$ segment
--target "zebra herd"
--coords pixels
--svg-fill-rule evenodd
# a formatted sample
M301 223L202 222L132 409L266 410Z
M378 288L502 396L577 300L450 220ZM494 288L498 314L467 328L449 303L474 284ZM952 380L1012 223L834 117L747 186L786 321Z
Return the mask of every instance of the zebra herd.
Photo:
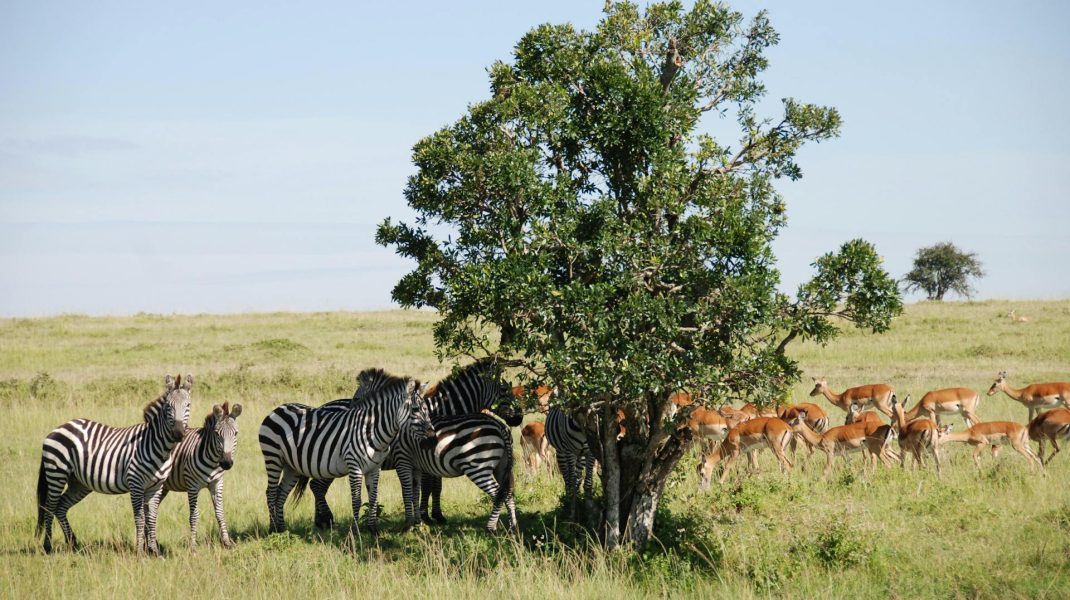
M288 496L298 500L308 487L315 497L315 525L327 528L335 522L325 495L334 479L348 476L354 516L350 530L358 535L362 482L368 490L367 529L375 534L378 528L377 488L380 470L396 470L401 483L407 529L421 519L427 522L443 520L439 499L442 478L465 476L494 500L486 529L495 531L502 509L507 509L510 527L517 528L513 483L513 446L509 427L519 426L524 418L519 402L494 360L484 359L464 367L429 389L412 378L392 376L377 368L361 371L354 396L313 407L292 402L273 409L263 421L258 434L267 474L266 501L271 532L285 531L284 506ZM169 491L185 491L189 497L191 544L196 545L197 494L208 486L224 546L232 546L223 513L223 473L233 466L241 405L215 405L201 428L189 429L192 375L165 378L165 392L144 409L144 423L120 429L85 419L72 420L49 432L43 443L37 491L38 519L36 533L44 536L43 549L50 553L53 516L58 520L68 546L77 547L77 539L67 518L67 511L90 493L130 494L134 514L137 552L160 553L155 533L159 505ZM547 418L547 437L556 448L569 493L578 491L578 462L586 461L585 486L589 493L593 460L576 423L555 408Z

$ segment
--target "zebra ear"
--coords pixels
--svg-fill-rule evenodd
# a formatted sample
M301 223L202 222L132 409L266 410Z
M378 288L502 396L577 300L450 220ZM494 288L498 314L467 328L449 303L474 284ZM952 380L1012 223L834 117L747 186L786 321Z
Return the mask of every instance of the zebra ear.
M222 417L224 415L224 411L223 407L217 404L213 406L213 413L216 418Z
M236 419L241 414L242 410L242 404L235 404L230 410L229 414L232 418Z
M165 387L168 391L175 389L175 381L174 377L169 374L167 374L164 381Z
M187 390L187 391L191 389L193 378L191 374L187 374L181 381L181 388Z
M411 396L415 392L421 389L421 385L419 381L411 379L409 379L406 386L406 394Z

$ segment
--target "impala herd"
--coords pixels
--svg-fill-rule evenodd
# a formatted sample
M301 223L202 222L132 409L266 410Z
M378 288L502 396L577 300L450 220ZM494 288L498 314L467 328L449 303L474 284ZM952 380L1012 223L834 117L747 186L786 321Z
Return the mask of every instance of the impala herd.
M692 405L695 400L687 391L670 394L669 418L688 407L685 425L700 444L699 487L707 490L717 464L722 464L720 480L723 484L740 455L745 453L752 468L757 468L757 453L765 448L772 452L783 471L789 471L798 460L799 446L804 446L810 456L817 450L824 453L825 459L822 481L830 477L835 457L861 452L868 466L900 464L905 469L908 455L913 458L913 469L924 464L926 455L931 458L938 475L942 472L941 448L946 443L961 442L973 446L973 459L979 468L983 450L989 447L994 458L1003 445L1009 445L1026 459L1032 469L1045 467L1060 450L1059 443L1070 439L1070 382L1034 384L1017 390L1008 385L1005 372L1000 372L986 394L990 397L1000 391L1028 408L1027 424L1008 421L982 422L977 414L981 396L969 388L952 388L930 391L912 406L909 394L900 402L890 385L876 384L850 388L840 393L833 392L825 379L815 379L811 397L820 395L847 414L843 425L830 427L830 415L816 403L803 403L763 409L749 403L738 409L725 405L715 409ZM542 463L550 464L541 422L530 423L521 433L524 458L530 469L537 470ZM943 425L942 417L959 414L966 423L967 430L953 433L950 425ZM540 403L545 405L551 390L539 388ZM1044 459L1044 442L1051 442L1054 450ZM1039 443L1039 454L1028 444L1031 440ZM892 443L898 441L898 452ZM881 414L891 420L887 424Z

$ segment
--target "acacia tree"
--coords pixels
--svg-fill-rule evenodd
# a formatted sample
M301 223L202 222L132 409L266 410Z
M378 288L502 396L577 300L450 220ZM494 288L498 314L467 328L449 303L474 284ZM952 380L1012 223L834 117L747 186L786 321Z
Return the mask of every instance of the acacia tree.
M974 291L970 283L970 278L980 278L985 274L976 253L962 251L949 241L918 249L914 262L913 268L904 278L904 289L909 292L921 289L926 293L928 300L942 301L948 291L970 298Z
M764 92L758 77L767 64L763 52L778 39L764 11L749 21L722 5L700 1L687 11L677 2L650 5L644 12L630 3L608 4L603 19L591 32L560 24L535 27L517 43L511 63L499 62L490 67L491 98L472 105L462 118L417 143L413 155L418 172L409 179L404 195L418 216L414 225L385 220L378 229L377 241L416 261L416 268L397 283L392 297L403 306L432 306L441 313L433 334L441 354L497 354L517 366L527 382L557 386L556 404L580 422L602 466L604 542L614 548L623 536L641 547L649 538L665 482L690 442L683 410L671 421L666 412L668 393L687 388L708 405L742 398L764 402L778 397L800 372L784 350L793 339L830 340L844 321L880 333L901 310L897 287L871 245L858 239L816 260L816 274L792 299L777 291L779 276L770 244L785 222L785 206L773 180L802 176L793 156L802 143L836 136L841 122L836 110L785 99L779 119L759 119L755 105ZM730 142L702 133L701 120L706 115L737 125L740 139ZM617 442L616 410L623 409L627 436Z

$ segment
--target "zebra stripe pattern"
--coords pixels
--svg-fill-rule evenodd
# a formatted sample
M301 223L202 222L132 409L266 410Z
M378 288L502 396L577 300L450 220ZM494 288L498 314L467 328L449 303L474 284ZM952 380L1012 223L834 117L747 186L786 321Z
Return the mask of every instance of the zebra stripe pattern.
M563 412L560 408L555 406L549 409L545 423L545 436L556 452L558 467L565 481L566 493L570 503L570 516L575 519L577 499L579 495L580 469L584 471L582 477L585 498L589 500L593 494L593 475L595 458L590 449L585 435L577 422Z
M416 523L416 498L420 496L422 475L429 474L437 478L465 476L493 499L493 507L486 527L489 532L496 529L503 503L508 507L511 526L515 529L517 525L513 488L513 455L512 438L509 428L493 417L481 414L434 418L436 439L433 446L415 443L418 438L413 435L400 434L392 453L402 486L407 528Z
M503 419L511 427L520 425L523 420L523 413L511 387L502 379L499 367L493 359L481 359L455 372L428 390L425 397L431 419L435 422L441 417L478 414L485 410L489 410ZM428 473L422 480L421 491L421 515L427 523L432 518L439 522L444 522L440 504L441 481ZM333 480L328 479L316 479L309 486L315 500L315 523L317 527L330 528L334 520L325 496ZM354 401L375 390L380 383L370 376L360 380L360 387L354 395ZM344 405L348 400L339 400L321 406L319 410L335 410ZM394 469L395 460L392 455L382 465L381 470ZM434 502L429 518L426 509L429 497Z
M37 490L38 517L36 532L44 535L43 547L46 553L52 550L51 538L53 517L57 518L69 546L77 548L77 539L67 519L68 510L92 492L108 494L130 494L134 514L137 550L158 553L155 531L156 513L151 510L148 502L167 479L172 466L171 451L182 438L189 420L192 376L165 377L165 393L145 407L143 414L144 423L122 428L117 428L86 419L76 419L59 426L47 435L43 443Z
M410 379L383 375L380 388L348 403L349 407L342 410L322 410L299 404L286 404L275 409L264 420L258 434L268 476L266 496L272 532L285 530L284 502L297 483L312 478L336 478L349 475L354 519L351 526L353 533L358 533L357 519L361 503L361 483L366 477L369 494L368 528L377 533L377 488L379 469L402 425L411 420L411 430L426 436L433 435L426 409L421 401L418 383Z
M199 519L198 499L199 491L208 486L220 534L222 544L229 549L232 545L223 511L223 474L233 466L237 442L238 428L237 419L242 411L241 404L235 404L232 409L228 403L213 406L213 412L206 417L202 428L192 428L187 430L183 439L172 451L173 466L162 488L152 500L154 514L169 491L184 492L188 495L191 546L197 546L197 527Z

